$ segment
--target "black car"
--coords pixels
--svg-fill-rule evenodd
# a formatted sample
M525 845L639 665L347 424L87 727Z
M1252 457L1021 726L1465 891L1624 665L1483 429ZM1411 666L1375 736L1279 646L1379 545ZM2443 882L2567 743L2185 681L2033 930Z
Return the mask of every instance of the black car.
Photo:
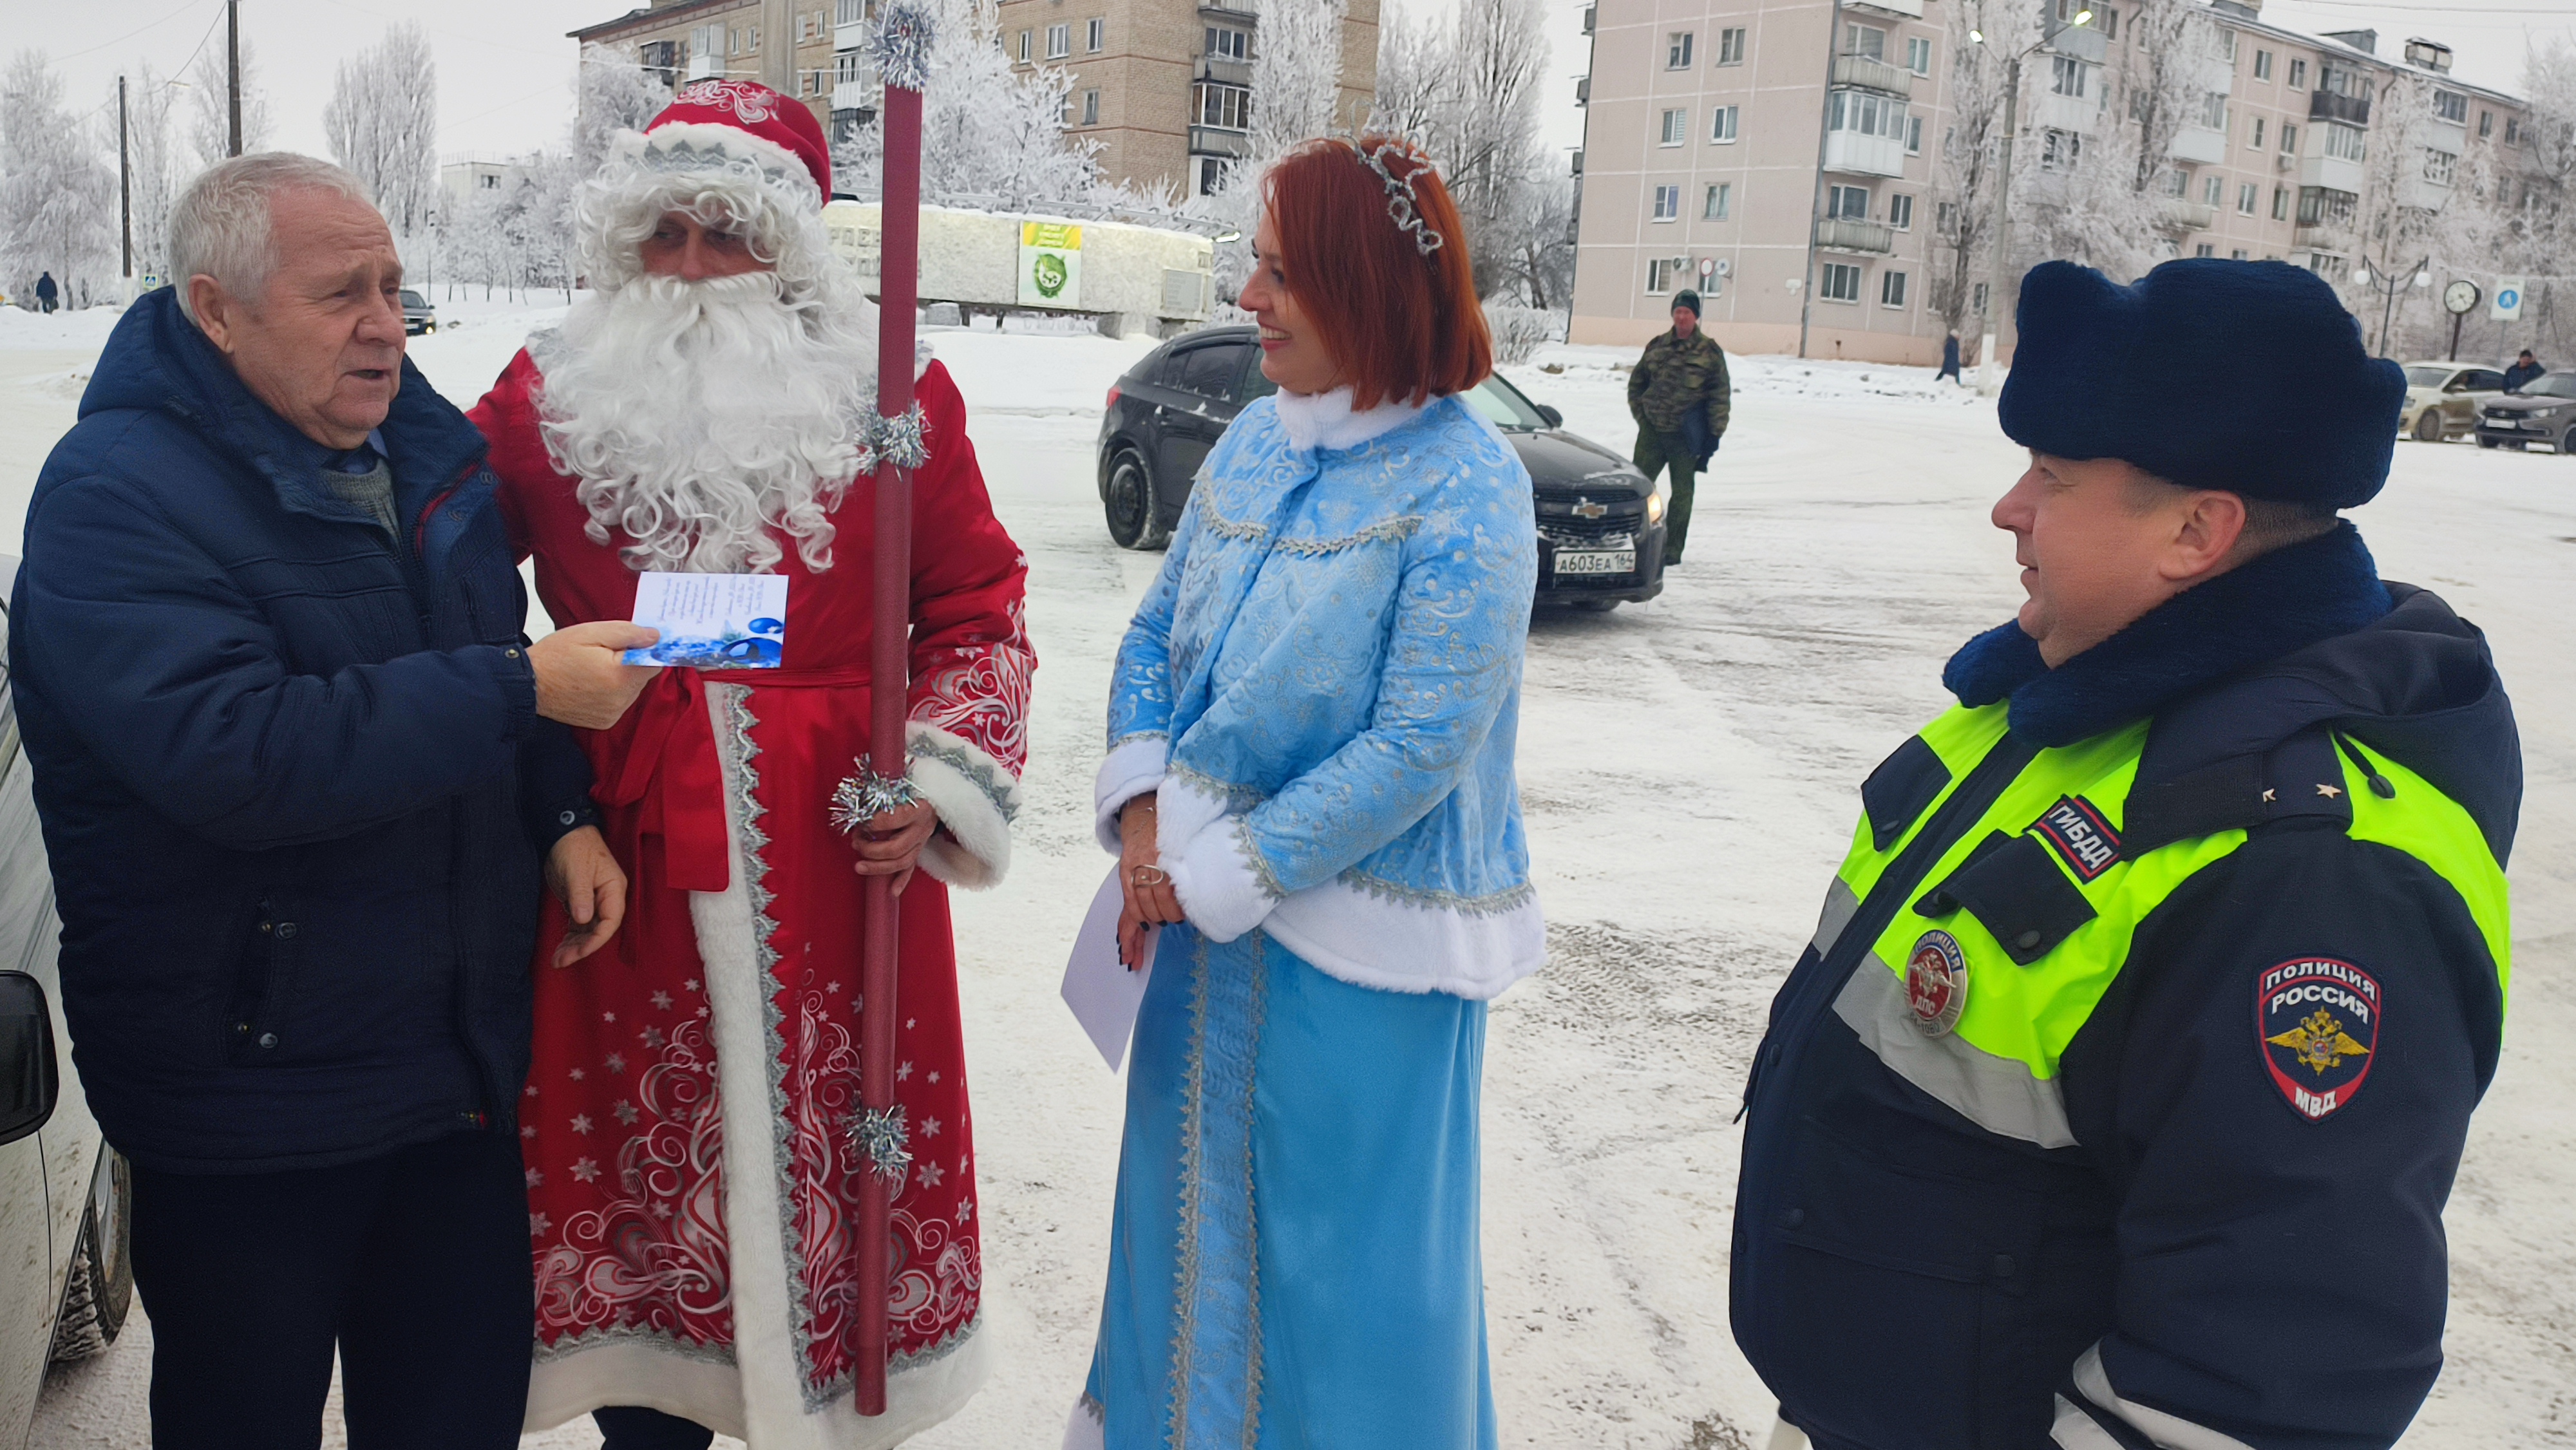
M1653 598L1662 589L1665 496L1627 460L1608 448L1564 430L1559 411L1531 401L1498 375L1465 395L1511 442L1532 478L1539 539L1538 601L1601 608ZM1197 471L1223 431L1245 406L1277 389L1260 371L1256 328L1226 325L1169 341L1138 362L1108 393L1098 445L1098 481L1110 534L1123 548L1160 548L1178 521Z
M433 307L422 293L411 289L403 289L400 293L407 335L436 333L437 323Z
M2520 449L2534 442L2549 444L2561 455L2576 455L2576 371L2552 371L2524 384L2520 390L2487 400L2479 414L2476 436L2481 447L2509 446Z

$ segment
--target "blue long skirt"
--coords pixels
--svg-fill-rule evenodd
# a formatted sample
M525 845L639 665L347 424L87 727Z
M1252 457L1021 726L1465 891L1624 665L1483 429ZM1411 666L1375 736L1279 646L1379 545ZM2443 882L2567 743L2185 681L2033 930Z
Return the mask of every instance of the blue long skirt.
M1453 996L1377 991L1331 978L1258 931L1220 946L1184 925L1165 928L1135 1033L1104 1315L1087 1388L1110 1450L1494 1450L1497 1436L1488 1368L1479 1240L1478 1109L1486 1004Z

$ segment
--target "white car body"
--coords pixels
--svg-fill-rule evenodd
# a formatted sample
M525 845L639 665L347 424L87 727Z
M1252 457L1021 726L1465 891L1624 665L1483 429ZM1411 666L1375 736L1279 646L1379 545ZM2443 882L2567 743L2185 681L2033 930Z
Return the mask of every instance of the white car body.
M0 656L0 971L24 971L40 984L50 1009L61 1091L52 1112L35 1133L0 1147L0 1447L25 1446L47 1366L54 1357L70 1285L86 1231L102 1232L114 1242L104 1338L121 1323L132 1284L124 1260L122 1181L80 1087L63 1018L57 961L59 928L51 882L32 795L32 770L20 746L15 710L5 691L7 666ZM6 644L7 600L17 561L0 554L0 647Z

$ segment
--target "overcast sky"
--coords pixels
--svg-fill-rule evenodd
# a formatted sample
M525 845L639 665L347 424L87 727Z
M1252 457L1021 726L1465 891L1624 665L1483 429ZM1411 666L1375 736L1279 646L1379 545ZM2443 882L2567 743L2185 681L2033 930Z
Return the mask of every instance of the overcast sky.
M274 118L277 146L325 154L320 118L337 62L379 39L388 21L417 17L428 29L437 57L442 152L517 152L557 142L570 116L570 76L576 49L563 32L622 14L636 0L242 0L242 25ZM199 46L221 47L222 0L109 0L89 4L8 0L13 46L45 50L65 77L75 103L110 105L116 76L147 61L163 75L182 75ZM2576 38L2576 0L2428 0L2404 7L2359 0L2269 0L2264 17L2298 31L2376 28L2381 56L2395 58L2407 36L2422 35L2453 45L2461 78L2508 91L2518 90L2526 51L2555 37ZM1546 0L1552 54L1544 96L1546 133L1560 147L1579 145L1583 127L1572 93L1585 62L1580 0ZM1455 0L1385 0L1388 12L1422 13Z

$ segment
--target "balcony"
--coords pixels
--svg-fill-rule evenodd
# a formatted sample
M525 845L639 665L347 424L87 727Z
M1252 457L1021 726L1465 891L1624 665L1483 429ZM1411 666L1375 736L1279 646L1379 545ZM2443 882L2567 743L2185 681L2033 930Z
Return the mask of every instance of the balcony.
M1893 232L1890 226L1853 218L1826 218L1818 223L1817 245L1823 249L1847 252L1886 255L1892 250Z
M1236 159L1246 156L1249 151L1248 134L1243 131L1211 126L1191 125L1188 132L1188 152L1195 156L1213 156Z
M2200 126L2187 126L2178 130L2168 146L2167 155L2173 159L2196 165L2218 164L2224 159L2226 152L2226 135L2218 130Z
M717 55L692 55L687 62L686 77L691 81L721 76L723 72L722 58Z
M1896 18L1920 20L1925 12L1922 0L1844 0L1846 8L1875 12Z
M2177 199L2168 199L2160 209L2160 222L2165 229L2178 235L2210 230L2218 219L2216 207Z
M1252 85L1252 66L1249 62L1202 55L1195 61L1193 76L1196 81L1221 83L1240 86Z
M1202 18L1250 27L1257 22L1258 0L1228 0L1228 3L1201 3L1197 8Z
M2357 126L2368 126L2372 101L2368 95L2348 96L2325 90L2319 90L2312 93L2309 115L2311 121L2335 121Z
M2078 59L2097 65L2104 62L2107 52L2107 42L2102 31L2088 26L2070 26L2059 27L2045 39L2045 48L2053 53Z
M1578 107L1588 106L1590 77L1586 76L1577 79L1575 103Z
M2312 223L2296 226L2293 235L2294 248L2301 250L2323 251L2338 254L2348 253L2352 248L2353 236L2348 226L2336 223Z
M2364 189L2365 168L2362 162L2324 155L2311 155L2302 159L2299 175L2301 187L2319 187L2333 191L2357 194Z
M860 109L873 109L878 105L883 88L874 80L837 80L832 89L832 108L835 112Z
M2034 98L2031 105L2031 122L2039 128L2090 134L2103 114L2102 104L2097 97L2061 95L2051 92L2044 92Z
M864 50L874 29L872 25L864 23L836 25L833 30L833 48L836 54Z
M1826 134L1824 169L1833 172L1896 178L1903 176L1905 155L1902 141L1893 137L1881 137L1853 131L1829 130Z
M1911 99L1913 74L1904 68L1875 58L1853 54L1840 54L1833 57L1832 82L1836 87L1856 87Z

